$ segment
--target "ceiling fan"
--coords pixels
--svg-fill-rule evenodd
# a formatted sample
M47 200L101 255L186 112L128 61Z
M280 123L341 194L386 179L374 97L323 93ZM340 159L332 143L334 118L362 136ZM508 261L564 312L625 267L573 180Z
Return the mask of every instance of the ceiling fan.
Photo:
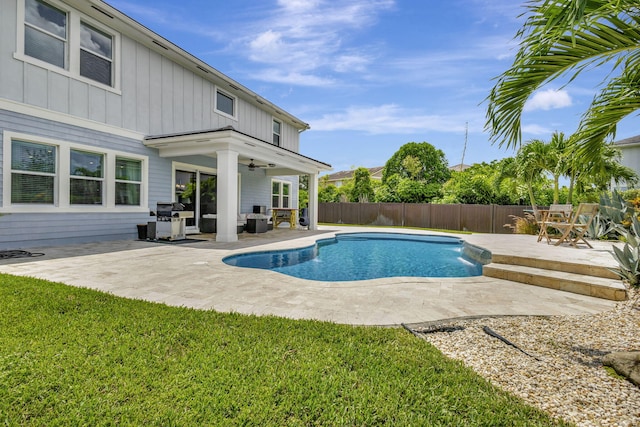
M249 162L248 167L250 171L254 171L256 168L260 168L275 167L276 165L272 163L264 165L257 165L254 163L254 159L250 159L250 164Z

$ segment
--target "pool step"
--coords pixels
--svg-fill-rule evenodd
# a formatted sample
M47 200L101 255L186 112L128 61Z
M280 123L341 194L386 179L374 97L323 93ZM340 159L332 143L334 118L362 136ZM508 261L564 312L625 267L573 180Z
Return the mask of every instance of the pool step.
M625 300L627 296L623 283L619 278L612 278L615 274L602 267L590 266L580 266L584 268L576 268L577 264L566 263L555 261L537 260L545 262L537 263L533 260L522 261L524 265L514 263L518 257L510 257L509 263L492 262L483 266L483 276L498 278L538 286L606 299L617 301ZM544 267L534 266L543 265ZM533 264L533 266L525 264Z
M525 266L557 271L614 279L619 279L619 276L612 272L609 268L616 267L612 257L610 266L606 266L547 259L510 255L492 254L491 261L495 263Z

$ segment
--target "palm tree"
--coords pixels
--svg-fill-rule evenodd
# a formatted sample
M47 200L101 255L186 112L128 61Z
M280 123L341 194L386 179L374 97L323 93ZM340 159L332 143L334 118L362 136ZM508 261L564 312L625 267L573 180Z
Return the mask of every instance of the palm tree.
M539 182L544 179L544 173L547 168L546 159L548 156L549 146L540 140L536 139L530 141L519 149L515 159L516 169L516 173L519 179L526 184L531 206L535 208L536 205L534 193L534 184Z
M612 73L583 116L575 136L579 149L578 154L593 159L600 152L599 147L609 137L614 137L617 123L628 115L640 109L640 11L637 0L534 0L527 4L528 17L516 37L521 39L519 50L511 67L497 78L497 82L488 96L487 125L492 141L508 148L515 148L521 144L521 117L526 102L533 93L542 86L560 77L568 77L570 81L588 68L608 64L618 71L617 76Z
M553 203L555 204L559 203L559 181L562 176L567 176L571 159L571 152L568 150L572 143L565 137L563 132L554 132L546 150L546 157L542 159L546 170L553 176Z
M602 144L593 159L587 159L576 156L572 156L568 171L568 175L570 179L569 193L567 202L572 203L574 189L578 189L580 193L584 193L590 188L600 192L608 189L612 181L616 183L625 182L632 185L638 182L638 177L633 169L623 166L619 163L620 153L619 149L611 144Z

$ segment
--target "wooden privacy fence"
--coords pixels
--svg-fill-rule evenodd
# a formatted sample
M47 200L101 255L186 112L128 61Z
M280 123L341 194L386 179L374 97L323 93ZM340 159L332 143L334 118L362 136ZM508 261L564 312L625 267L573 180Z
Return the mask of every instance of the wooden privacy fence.
M319 222L366 225L401 226L492 233L509 234L513 231L503 225L514 223L510 215L523 216L525 211L532 208L528 206L508 205L437 204L378 203L319 203L318 214Z

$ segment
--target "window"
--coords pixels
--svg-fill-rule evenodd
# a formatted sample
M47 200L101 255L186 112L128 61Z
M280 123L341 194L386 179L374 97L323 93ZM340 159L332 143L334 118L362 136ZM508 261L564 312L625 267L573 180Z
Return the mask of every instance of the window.
M142 161L116 157L116 199L115 201L116 205L122 205L139 206L141 199L142 165Z
M87 205L103 205L103 171L104 157L102 154L92 153L76 150L71 150L70 163L70 204Z
M148 192L146 183L148 178L148 158L144 156L74 143L7 131L0 138L0 167L3 178L2 187L5 203L1 207L2 211L13 212L58 212L65 211L102 212L106 210L128 212L134 211L139 212L146 211Z
M24 50L26 55L30 56L49 63L61 68L65 68L65 63L67 39L67 15L66 13L43 2L38 0L25 0L25 9Z
M80 75L110 86L112 85L112 49L113 41L111 36L81 21L80 30Z
M18 4L18 17L24 16L24 27L19 27L17 38L17 51L14 57L69 77L114 88L119 87L119 78L116 71L119 45L119 34L73 9L68 8L60 0L21 0Z
M279 181L272 181L272 208L290 208L290 191L291 183Z
M280 121L274 119L273 122L273 145L278 146L280 146L281 138L281 122L278 122Z
M229 116L235 119L235 105L236 99L230 95L225 93L220 90L216 90L216 97L215 108L217 111Z
M56 159L56 146L13 140L11 146L11 203L26 204L55 204L55 185L57 164Z

